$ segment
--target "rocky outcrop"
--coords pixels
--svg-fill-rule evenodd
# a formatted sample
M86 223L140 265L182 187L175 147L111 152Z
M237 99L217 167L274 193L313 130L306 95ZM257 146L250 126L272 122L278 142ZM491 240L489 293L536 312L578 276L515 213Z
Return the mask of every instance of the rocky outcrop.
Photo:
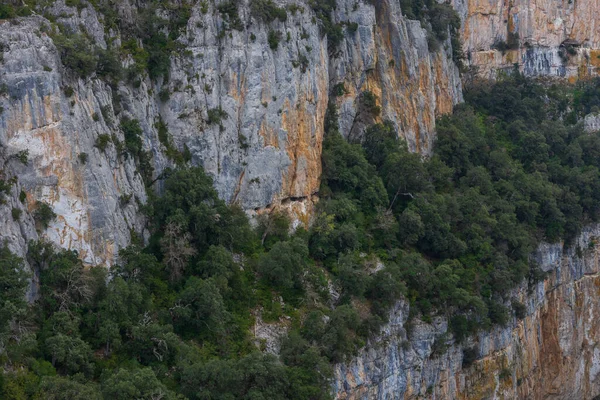
M477 68L482 75L494 77L499 70L510 69L516 63L525 74L531 76L555 76L575 79L598 75L600 65L600 27L596 19L600 11L600 3L590 0L557 2L545 0L490 1L486 0L453 0L452 3L462 19L462 36L468 64Z
M193 6L187 25L178 39L184 49L172 55L169 80L142 78L137 84L121 83L112 87L94 76L80 80L62 66L58 51L49 33L52 23L40 15L0 22L0 79L5 88L0 95L0 144L7 155L29 150L29 164L15 166L14 175L27 195L25 208L31 212L41 200L51 205L58 217L45 229L40 229L39 235L65 248L77 250L87 264L111 264L118 250L131 242L132 235L145 236L145 221L138 209L146 202L147 192L134 158L124 155L117 145L125 140L119 122L124 118L139 119L144 150L151 153L155 179L170 164L164 143L159 140L157 124L163 122L176 149L189 148L193 164L200 164L213 176L218 194L230 203L237 203L251 213L279 206L289 210L301 224L307 222L318 191L323 124L332 86L344 82L347 92L335 100L340 108L339 124L343 133L360 135L366 124L359 124L360 94L367 89L376 95L382 111L377 120L388 119L394 122L413 150L428 152L431 148L435 118L462 100L460 77L451 59L449 45L433 53L428 50L425 31L415 22L404 19L396 2L386 0L373 4L340 0L332 18L340 22L357 22L356 33L347 28L341 44L334 50L321 33L320 23L307 3L281 2L280 6L300 5L296 12L288 11L287 20L265 23L250 16L249 1L240 2L237 9L244 29L224 29L224 18L214 3L199 2ZM66 28L84 33L103 49L110 41L119 46L121 38L113 28L105 29L104 16L84 1L78 9L58 0L45 11ZM19 254L24 254L26 240L39 237L32 227L31 213L24 213L18 221L5 216L0 227L0 238L8 238ZM137 8L128 2L118 2L118 14L127 21L134 21ZM271 48L268 38L270 30L281 34L278 46ZM112 137L104 150L95 146L100 134ZM220 122L209 119L209 111L220 110ZM25 219L29 225L26 233L18 237ZM132 59L120 59L126 67Z
M498 327L469 339L464 345L451 344L441 355L433 353L434 343L448 330L447 321L439 316L431 324L415 321L407 335L408 304L401 302L391 311L390 320L377 338L373 340L350 362L336 366L334 390L337 399L389 399L393 398L416 399L590 399L600 393L600 306L598 299L600 292L600 226L596 225L585 229L571 248L564 250L561 244L544 244L539 247L536 257L541 268L548 273L548 278L529 289L524 283L513 295L526 305L526 316L521 321L515 318L505 327ZM470 349L477 358L471 365L464 364L464 349Z
M591 113L587 115L586 115L583 122L585 131L591 133L600 131L600 113Z

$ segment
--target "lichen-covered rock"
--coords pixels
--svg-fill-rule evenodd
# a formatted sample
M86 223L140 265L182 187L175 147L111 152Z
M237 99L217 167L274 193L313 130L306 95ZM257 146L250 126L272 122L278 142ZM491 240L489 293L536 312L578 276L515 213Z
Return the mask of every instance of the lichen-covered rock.
M18 168L19 183L27 193L27 207L32 212L39 200L51 205L58 217L39 236L62 247L77 250L86 264L112 264L119 249L131 243L132 235L145 236L145 221L138 208L146 202L147 190L135 161L118 148L125 138L119 124L125 118L139 120L144 150L151 153L155 179L172 163L158 134L158 123L163 122L176 149L189 149L193 164L202 165L213 178L220 197L231 203L238 203L251 214L276 207L295 215L295 225L307 224L319 191L324 119L333 83L345 82L349 92L335 101L340 107L340 125L343 135L362 134L363 125L354 124L363 90L373 91L382 110L377 120L388 119L394 122L413 150L430 152L436 117L451 110L462 98L458 70L451 61L449 43L433 53L428 49L425 32L417 22L405 20L396 2L386 0L374 5L341 0L333 16L336 21L357 21L358 29L353 33L348 31L337 50L330 47L311 8L306 2L280 1L279 6L300 5L294 13L289 9L286 21L263 22L252 17L247 0L237 4L242 30L224 29L224 20L215 3L198 2L191 8L191 16L178 39L183 48L171 57L169 78L152 80L142 76L136 84L122 82L112 87L94 75L83 80L64 68L52 38L48 34L51 23L40 15L0 22L0 78L8 90L0 98L4 111L0 116L0 145L10 153L29 150L29 164ZM84 33L102 48L122 40L115 28L105 26L105 17L84 1L79 8L66 6L64 0L57 0L46 11L68 30ZM126 0L117 4L117 12L126 24L132 25L139 9ZM8 234L24 255L26 239L35 238L34 230L24 239ZM268 39L270 31L279 32L279 44L273 49ZM104 149L95 145L99 137L111 137ZM0 233L19 231L13 221L11 226ZM152 184L152 190L160 190L160 180ZM128 66L132 59L121 59Z
M462 399L590 399L600 393L600 306L598 299L600 284L600 266L598 260L600 252L600 225L585 228L571 250L564 250L560 244L539 246L536 257L540 267L549 273L548 278L529 289L525 284L513 293L527 307L526 317L522 320L513 319L506 327L496 327L489 332L483 332L461 345L452 344L441 354L432 354L434 342L448 330L446 320L437 317L432 324L413 321L409 337L407 333L408 304L401 302L391 311L390 320L377 338L373 340L350 362L335 367L334 391L337 399L389 399L393 398ZM463 349L474 349L477 359L470 365L463 366Z

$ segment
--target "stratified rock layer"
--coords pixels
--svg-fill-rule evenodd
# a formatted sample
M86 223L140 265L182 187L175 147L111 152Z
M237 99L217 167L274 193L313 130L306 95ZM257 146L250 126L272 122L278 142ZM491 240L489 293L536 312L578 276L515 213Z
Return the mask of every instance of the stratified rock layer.
M571 250L564 251L560 244L539 246L537 260L541 268L548 273L548 278L531 288L524 285L513 294L526 305L528 315L522 320L513 319L506 327L498 327L472 338L462 346L453 344L442 354L432 354L432 345L448 328L445 318L436 318L432 324L415 322L409 337L406 332L409 307L406 303L399 303L391 313L390 321L382 331L379 337L371 341L351 362L336 366L334 391L337 399L565 399L590 399L600 393L600 266L600 225L584 229ZM463 368L463 351L466 347L476 349L477 360Z

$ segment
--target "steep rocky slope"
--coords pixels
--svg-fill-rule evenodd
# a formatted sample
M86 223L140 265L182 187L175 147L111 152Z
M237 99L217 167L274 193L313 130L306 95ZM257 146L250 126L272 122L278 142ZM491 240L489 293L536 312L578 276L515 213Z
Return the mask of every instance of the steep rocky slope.
M600 27L596 18L600 11L600 3L591 0L552 2L544 0L492 1L467 0L453 0L452 4L462 18L462 37L469 65L477 67L480 73L494 77L498 70L511 69L516 62L526 75L533 76L543 75L565 77L574 79L598 74L600 63Z
M4 89L1 96L0 137L4 159L25 149L30 152L27 166L11 161L4 172L7 178L19 177L8 204L3 205L0 231L12 250L24 255L26 241L37 238L30 212L15 220L10 217L12 207L34 210L37 200L49 203L57 216L40 235L63 247L77 250L88 264L111 264L118 250L129 243L133 234L144 235L144 220L138 211L148 195L133 157L124 157L117 145L125 140L119 125L124 118L140 120L144 150L151 152L155 179L170 163L156 125L162 120L177 150L190 149L192 163L202 165L214 177L217 190L226 201L237 203L250 212L278 206L289 207L299 220L305 222L319 187L321 146L324 118L332 86L344 82L346 93L335 99L341 110L340 125L344 135L359 134L365 125L360 113L360 94L368 90L378 96L382 114L376 118L393 120L412 149L427 152L431 148L435 118L462 100L460 78L448 44L439 51L429 52L425 31L418 23L404 18L396 1L378 2L377 8L364 2L340 1L333 17L337 21L358 24L354 32L347 29L337 50L331 48L320 32L319 23L308 5L304 4L284 22L276 20L266 25L251 16L247 1L239 5L238 13L246 29L224 31L224 17L214 4L196 3L179 40L185 50L172 55L169 81L143 79L135 85L122 83L113 88L94 76L79 80L63 67L46 18L38 15L0 22L0 42L3 49L0 76ZM119 44L122 36L105 26L105 17L85 2L81 8L69 7L61 0L45 10L56 22L91 37L101 49L110 41ZM135 6L121 1L118 12L124 20L134 18ZM271 30L281 31L282 38L276 49L270 47L268 37ZM94 145L101 134L112 137L104 150ZM211 123L210 110L222 110L219 123ZM28 199L22 204L16 199L22 188ZM123 65L131 65L132 59L124 58ZM168 101L159 93L169 92Z
M548 278L529 288L525 284L514 293L527 306L526 317L521 320L514 319L505 327L499 327L471 339L463 345L450 344L445 350L434 352L434 344L448 328L446 319L438 318L431 324L413 322L410 327L407 323L409 306L401 302L391 313L390 322L383 330L378 338L372 341L348 364L336 366L335 398L344 399L426 398L434 399L590 399L600 393L600 313L598 299L600 284L599 248L600 226L594 226L583 230L572 250L563 251L561 244L542 245L538 248L537 259L541 268L548 273ZM478 358L470 365L465 361L465 351Z

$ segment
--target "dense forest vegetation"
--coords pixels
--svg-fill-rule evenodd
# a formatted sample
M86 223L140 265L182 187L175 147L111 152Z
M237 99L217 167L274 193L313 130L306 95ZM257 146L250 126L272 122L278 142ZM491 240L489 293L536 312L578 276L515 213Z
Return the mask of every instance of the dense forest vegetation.
M359 143L348 143L337 130L335 107L329 106L323 150L323 176L317 212L311 227L290 233L288 217L277 212L260 216L254 228L242 210L219 199L210 179L200 167L183 167L165 174L164 191L144 208L154 233L147 247L138 242L121 251L117 267L85 269L74 252L54 249L47 242L31 243L27 262L39 273L39 299L31 305L23 299L29 280L22 261L5 248L0 251L0 353L4 373L0 375L0 397L4 399L156 399L327 399L333 364L351 356L385 321L390 306L403 297L410 302L412 316L426 321L437 314L448 316L454 340L461 341L469 334L524 316L524 306L510 298L510 289L524 281L532 283L543 277L529 256L539 242L564 240L568 245L584 224L600 218L600 136L583 132L581 125L573 123L600 104L600 82L574 87L540 85L515 73L493 84L483 83L470 89L453 114L440 119L434 155L428 158L409 152L390 122L370 126ZM250 332L257 318L287 327L279 358L260 351L266 343L256 342ZM439 350L452 338L448 335L438 338Z

